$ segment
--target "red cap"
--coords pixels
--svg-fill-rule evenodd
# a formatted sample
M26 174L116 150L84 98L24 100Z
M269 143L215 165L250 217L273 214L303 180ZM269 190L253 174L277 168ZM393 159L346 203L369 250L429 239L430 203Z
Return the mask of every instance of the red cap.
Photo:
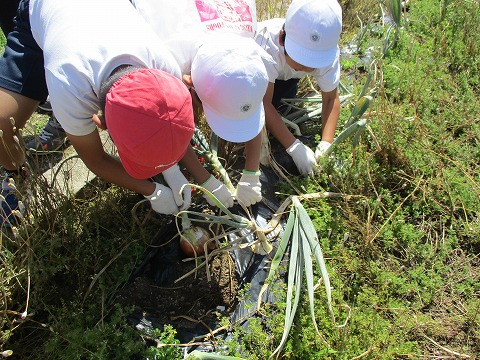
M187 88L179 79L168 73L157 69L139 69L122 76L111 88L106 96L105 117L107 128L117 148L120 159L126 171L134 178L143 179L155 176L175 164L182 158L186 151L194 132L194 120L191 97Z

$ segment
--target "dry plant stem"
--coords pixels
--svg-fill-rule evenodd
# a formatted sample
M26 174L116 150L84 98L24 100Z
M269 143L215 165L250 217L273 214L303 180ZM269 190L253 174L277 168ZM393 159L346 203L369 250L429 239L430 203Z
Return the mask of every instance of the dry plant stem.
M48 330L53 333L66 343L71 344L74 342L70 339L64 336L60 333L56 331L54 331L52 327L48 327ZM96 356L98 356L98 354L96 354L91 350L81 345L77 342L74 344L76 345L74 346L80 349L81 349L92 356L93 359ZM42 328L46 328L45 324L41 324L43 325Z
M194 337L191 342L187 343L175 344L159 344L159 347L171 346L174 347L185 347L198 346L208 344L212 344L212 341L197 341L209 337L214 337L218 333L229 330L231 328L237 323L240 323L249 318L257 312L253 310L243 317L234 322L234 323L227 326L220 327L210 331L208 334L206 334ZM186 317L178 316L194 322L198 323L202 320L196 320ZM150 337L144 335L145 339L155 340Z
M421 335L426 339L430 341L436 346L447 353L456 357L465 358L470 358L471 356L464 354L463 354L456 352L444 347L426 335L424 334Z
M376 347L375 345L371 347L363 353L357 356L350 359L351 360L359 360L364 357L371 353Z
M243 317L230 324L227 326L220 327L212 331L213 336L214 335L220 332L228 330L232 328L235 324L240 323L248 319L253 315L257 314L257 310L255 310L248 313ZM211 335L212 334L204 334L206 335L201 335L196 337L192 339L192 341L196 341L202 339L203 339Z
M98 274L96 274L94 278L90 284L85 294L81 304L83 306L84 303L95 283L111 264L123 253L134 241L131 241L124 246L117 255L116 255L100 270Z
M277 210L272 216L271 220L268 223L266 227L266 233L267 233L274 230L279 224L281 219L286 212L286 208L291 204L292 200L292 195L291 195L284 200Z
M27 248L27 256L26 254L27 263L26 267L27 267L26 271L27 275L27 281L26 300L25 309L23 313L19 314L22 320L26 318L28 315L29 302L30 298L31 280L30 262L31 258L31 248L29 240L31 238L29 237L28 236L26 242L20 235L17 228L13 226L12 230L15 238L21 241L23 241ZM1 245L1 237L0 239L0 247Z
M318 192L316 193L302 194L297 197L301 200L304 199L312 199L329 198L333 199L334 198L342 198L347 199L364 197L365 196L357 195L348 195L339 193L331 192Z
M347 315L343 324L337 325L335 324L336 327L342 329L340 328L344 328L346 326L352 315L352 311L351 307L347 304L343 304L342 306L347 308L348 310L348 315Z
M366 128L369 132L371 137L375 144L376 150L376 151L380 151L381 149L381 147L371 127L367 124L366 123Z
M294 122L284 117L281 117L284 123L293 130L295 136L301 136L302 134L300 129L298 125Z
M24 319L25 319L28 313L29 302L30 298L31 279L30 272L30 264L28 261L27 270L27 295L26 300L25 311L21 314L21 318ZM30 257L28 254L27 257L28 255L30 259Z
M135 204L131 210L132 217L133 217L138 226L143 227L146 223L149 217L148 215L154 210L150 209L150 210L143 220L143 221L140 220L136 213L137 212L137 208L143 203L148 201L147 199L143 199L141 200Z
M54 173L51 185L48 186L51 188L53 188L55 184L56 180L56 179L64 164L70 160L77 158L80 158L79 155L72 155L62 160L57 166L57 168L55 172Z
M389 223L392 218L396 213L411 196L415 193L422 183L423 177L423 175L419 180L415 188L400 204L392 213L388 218L382 225L375 235L374 235L372 239L367 240L367 245L371 245L376 238L380 235L383 230L384 227Z
M232 257L229 256L228 258L229 264L229 277L230 281L229 282L230 288L230 292L233 294L235 290L234 288L233 281L230 280L234 278L235 269L234 271L234 268L236 268L234 263Z
M295 191L299 196L300 194L301 196L302 192L296 188L292 181L287 177L280 166L274 159L271 153L270 155L270 164L275 173L289 184Z
M24 149L24 145L23 138L19 129L16 128L15 123L15 119L12 117L10 117L10 122L11 122L14 134L13 138L14 140L20 148L20 149ZM16 168L20 168L18 167L22 164L17 164L14 160L13 154L11 153L10 149L11 148L6 145L3 135L3 131L0 130L0 138L2 139L2 143L6 151L12 162L12 165Z
M456 169L461 171L464 176L469 179L473 187L478 191L480 191L480 183L479 183L472 177L471 173L465 170L465 166L461 163L453 160L445 155L438 153L434 151L431 151L434 155L440 157L445 160L455 165Z
M176 316L172 316L171 319L172 320L176 320L180 318L181 318L194 323L199 323L203 325L209 332L210 335L213 335L212 329L202 320L200 319L196 320L186 315L180 315Z
M219 249L216 249L209 253L205 261L200 264L190 271L174 281L176 283L191 275L192 274L197 272L199 268L203 267L203 266L207 265L211 258L221 253L231 251L235 249L243 249L251 246L256 242L252 243L241 244L241 242L245 240L247 236L243 236L230 243L224 247ZM187 259L183 260L186 261L192 260L192 258ZM259 243L259 240L255 241ZM234 233L235 231L229 232Z

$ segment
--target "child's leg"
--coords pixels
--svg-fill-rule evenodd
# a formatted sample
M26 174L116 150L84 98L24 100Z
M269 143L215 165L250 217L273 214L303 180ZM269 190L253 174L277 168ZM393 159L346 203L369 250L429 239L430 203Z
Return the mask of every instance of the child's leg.
M18 169L24 163L25 155L22 147L19 142L17 129L22 128L35 110L40 101L45 100L48 94L45 77L43 53L34 39L30 28L28 8L28 0L22 0L19 5L18 12L14 20L14 29L7 35L7 43L3 54L0 58L0 129L2 133L2 140L0 144L0 164L8 170Z

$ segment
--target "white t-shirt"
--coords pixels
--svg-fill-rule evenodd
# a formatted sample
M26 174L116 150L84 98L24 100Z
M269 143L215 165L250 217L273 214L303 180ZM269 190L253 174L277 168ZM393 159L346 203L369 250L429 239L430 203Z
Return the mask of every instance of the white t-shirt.
M232 41L236 41L234 36L239 35L244 37L253 38L257 23L256 19L255 0L178 0L166 2L155 0L133 0L134 5L143 18L148 22L170 51L180 68L182 74L190 75L193 61L200 47L213 35L220 33L227 33L232 34ZM271 65L267 66L273 60L264 52L264 61L271 82L275 81L275 74Z
M236 33L242 36L253 37L256 31L256 9L254 0L170 0L166 1L152 0L133 0L134 5L142 16L153 26L157 34L161 34L160 36L162 40L166 40L180 33L186 33L196 36L202 32L222 32L227 31Z
M269 65L274 68L269 71L275 73L275 79L284 80L288 80L294 78L301 78L309 73L316 79L321 90L327 92L332 91L338 86L340 79L340 68L339 57L329 66L316 69L310 73L302 71L296 71L289 66L286 62L284 51L284 47L279 44L279 37L280 31L286 19L276 18L257 23L257 33L254 40L274 59L275 64Z
M53 111L66 132L78 136L86 135L95 130L95 123L90 118L99 111L99 92L102 83L116 67L123 64L160 69L180 78L181 74L176 62L157 36L141 17L128 0L30 0L30 21L33 35L44 54L46 79Z

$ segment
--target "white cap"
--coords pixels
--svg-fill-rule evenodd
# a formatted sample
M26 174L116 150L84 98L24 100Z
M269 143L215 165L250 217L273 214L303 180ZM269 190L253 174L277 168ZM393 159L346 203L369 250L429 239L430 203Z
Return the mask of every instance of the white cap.
M202 102L207 122L211 128L219 137L232 142L247 142L259 134L265 123L263 100L269 81L269 79L263 58L269 56L253 39L243 37L233 34L216 34L209 37L207 41L200 47L192 63L191 73L193 85L198 96Z
M342 27L342 10L337 0L293 0L288 9L285 21L285 30L286 34L285 45L285 49L288 55L296 62L304 66L315 68L323 67L333 63L335 59L339 54L339 49L338 44Z

